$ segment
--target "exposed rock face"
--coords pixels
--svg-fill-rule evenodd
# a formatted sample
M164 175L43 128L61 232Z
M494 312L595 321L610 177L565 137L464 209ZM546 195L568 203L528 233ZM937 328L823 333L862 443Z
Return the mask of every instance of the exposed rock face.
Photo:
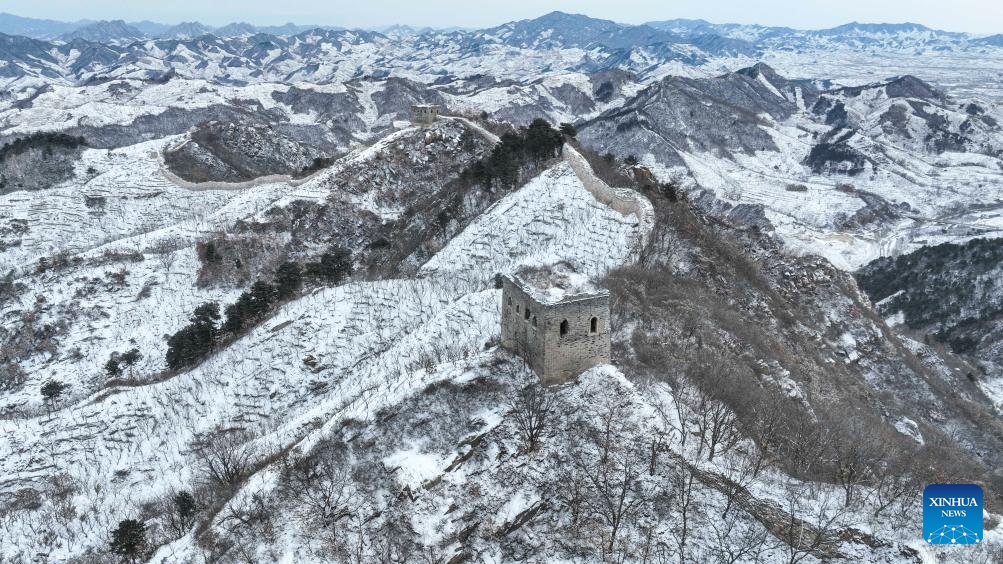
M639 155L652 154L664 164L681 164L676 151L709 152L727 155L737 153L751 154L757 151L776 150L776 145L762 127L761 113L778 120L786 119L797 111L796 96L813 103L817 94L812 86L782 79L766 65L757 66L713 79L693 79L670 77L644 90L622 108L612 110L583 125L580 135L583 141L604 151L611 151L619 155L634 154Z
M183 179L194 182L218 181L223 182L238 182L269 175L292 175L301 173L317 159L323 159L332 155L287 137L271 127L219 122L210 122L199 127L184 144L165 153L165 161L172 171Z

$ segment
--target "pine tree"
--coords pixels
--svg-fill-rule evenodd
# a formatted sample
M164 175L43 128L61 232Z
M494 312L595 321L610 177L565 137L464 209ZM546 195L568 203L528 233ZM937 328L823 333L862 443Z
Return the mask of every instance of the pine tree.
M112 532L112 540L110 546L112 552L125 558L134 563L142 553L146 547L146 534L145 525L138 521L131 519L127 519L120 522L117 529Z
M275 289L278 300L286 300L296 295L302 287L303 281L303 275L302 270L299 264L294 262L284 262L277 268L275 276Z
M194 365L212 351L219 335L219 329L216 324L220 318L218 304L213 302L200 305L194 311L190 319L191 323L169 338L166 362L169 368L176 369Z
M104 367L106 372L109 377L118 377L121 373L120 358L117 352L113 352Z
M538 161L542 161L554 157L556 152L563 144L563 135L558 131L553 129L547 121L541 118L533 119L526 131L526 147L530 157Z
M197 501L192 493L188 491L181 491L174 496L173 501L173 515L171 521L176 533L181 537L194 525L196 517L200 509Z
M197 325L205 327L214 327L216 322L220 319L219 306L217 302L203 303L194 310L190 320L193 325Z
M54 405L59 399L63 393L69 386L61 382L54 380L50 380L42 386L40 391L51 413L51 410Z
M246 312L250 317L255 318L260 317L270 309L276 298L276 288L270 284L259 280L252 285L248 293L250 298L248 303Z
M140 360L143 356L137 348L134 348L122 354L119 358L120 362L125 365L130 367Z
M239 297L237 302L226 307L225 311L226 319L222 327L222 331L233 334L240 332L244 327L246 322L245 309L247 304L250 300L250 296L245 292Z
M308 274L324 280L330 283L337 284L352 273L352 254L350 250L338 247L331 251L323 254L318 262L310 263L307 268Z

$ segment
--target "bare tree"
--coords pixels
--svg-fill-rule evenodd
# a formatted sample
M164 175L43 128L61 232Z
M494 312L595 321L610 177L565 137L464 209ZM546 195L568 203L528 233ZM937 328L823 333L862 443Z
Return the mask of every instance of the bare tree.
M554 410L555 402L554 394L537 382L533 382L518 392L514 398L508 403L509 412L513 417L526 445L526 451L530 452L536 450L542 437L548 428Z
M763 526L750 520L742 523L737 514L733 513L721 519L708 519L709 528L713 533L715 541L711 547L716 562L723 564L734 564L738 562L759 562L765 553L771 549L769 541L770 537L769 531Z
M913 507L911 501L919 495L924 482L918 477L913 469L917 466L917 456L916 451L910 451L892 458L877 474L876 481L873 491L874 515L876 517L897 506L898 510L896 517L904 519L909 517Z
M693 414L693 419L696 424L699 441L697 456L702 456L705 448L710 462L719 451L723 452L734 446L740 438L736 416L723 400L724 392L734 386L726 359L714 353L702 353L688 366L686 379L694 384L692 388L680 385L677 401L684 402Z
M240 537L252 534L265 545L274 542L274 524L271 503L265 496L259 493L255 493L250 495L238 496L226 503L222 511L218 515L219 525L228 531L230 538ZM234 548L246 562L253 563L261 560L255 557L256 543L237 543Z
M748 495L748 487L754 480L757 466L755 460L751 460L747 457L741 457L736 460L730 460L726 463L720 490L726 497L726 504L721 516L726 519L739 496Z
M674 437L678 436L684 448L686 435L683 431L678 402L664 394L660 393L659 387L664 385L666 390L670 389L667 383L658 382L652 384L649 395L652 407L657 415L661 425L656 425L652 430L648 475L654 476L658 468L658 462L660 454L669 450Z
M392 493L386 497L386 506L381 523L377 529L371 532L370 536L373 540L373 551L374 559L382 564L400 564L414 561L416 553L420 548L411 520L414 511L408 496Z
M614 553L619 535L626 521L632 518L645 499L641 479L641 467L635 453L625 452L619 452L606 456L606 462L588 466L583 469L590 492L585 498L585 506L607 527L608 535L606 544L607 557Z
M778 453L797 475L814 478L821 464L825 459L824 455L828 448L827 441L832 437L823 433L811 414L802 408L796 407L787 414L787 426L780 429L777 438Z
M685 562L689 537L692 527L692 522L694 503L694 492L695 476L687 464L683 463L673 468L671 479L672 483L671 499L677 513L678 518L673 529L673 534L675 538L680 562Z
M882 465L886 450L885 446L874 439L872 435L878 429L865 429L858 418L850 417L840 421L833 421L827 432L828 438L826 442L828 457L831 461L834 477L844 490L844 507L850 507L854 500L854 495L858 486L873 479L873 467Z
M808 487L804 484L790 482L785 485L787 504L785 508L787 514L780 537L784 542L789 564L796 564L811 555L818 557L835 556L840 541L839 536L841 527L845 526L846 508L832 503L827 496L812 500Z
M323 445L308 456L287 462L283 472L285 494L304 510L310 521L325 529L334 529L344 520L356 515L362 506L360 493L352 473L352 465L344 445L336 443Z
M606 561L615 560L618 552L629 552L622 546L625 529L641 515L652 496L645 472L647 464L647 439L632 420L630 408L616 392L611 391L595 402L601 406L597 413L589 413L575 419L568 427L568 433L577 438L568 456L559 461L567 467L561 478L559 499L570 504L568 508L577 524L576 528L597 541L601 560Z
M249 468L254 453L248 444L252 437L247 431L218 427L212 431L194 441L191 446L191 451L198 469L203 477L213 484L218 486L231 487L244 477Z
M707 460L712 461L716 454L727 452L739 441L741 437L734 414L723 402L713 399L707 394L701 392L699 403L696 410L699 415L696 419L700 446L697 454L702 454L705 446L707 450Z

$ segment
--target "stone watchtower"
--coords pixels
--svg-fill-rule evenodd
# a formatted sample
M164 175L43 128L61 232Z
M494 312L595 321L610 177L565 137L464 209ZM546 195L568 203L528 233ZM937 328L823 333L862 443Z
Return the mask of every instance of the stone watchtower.
M440 108L438 105L411 105L411 121L412 125L425 127L430 126L437 120L439 114Z
M544 384L556 384L569 381L591 367L610 362L609 293L590 284L585 277L563 263L554 267L527 269L503 277L501 334L503 347L521 356L537 374Z

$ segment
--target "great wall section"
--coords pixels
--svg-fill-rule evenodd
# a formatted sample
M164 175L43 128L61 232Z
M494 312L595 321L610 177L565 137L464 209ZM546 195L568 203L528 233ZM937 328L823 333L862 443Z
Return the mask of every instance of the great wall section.
M569 144L565 144L563 151L564 159L570 166L587 190L600 202L623 215L635 215L639 223L638 228L639 236L633 251L635 255L646 245L654 226L654 212L651 202L637 191L629 188L618 188L610 186L597 176L588 162L576 149Z

